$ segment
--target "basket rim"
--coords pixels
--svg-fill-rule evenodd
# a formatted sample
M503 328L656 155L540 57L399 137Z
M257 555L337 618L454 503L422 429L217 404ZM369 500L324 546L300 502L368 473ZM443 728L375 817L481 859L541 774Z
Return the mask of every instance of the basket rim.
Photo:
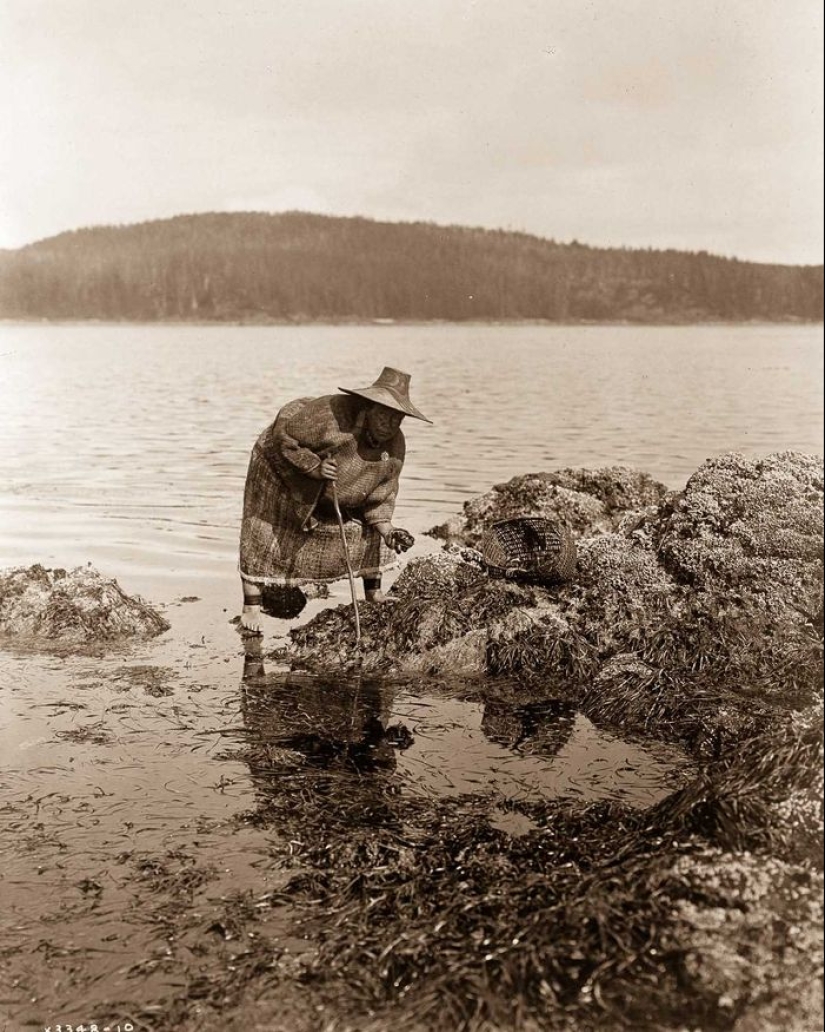
M526 515L522 516L515 516L497 520L487 524L488 529L507 524L518 523L529 521L536 521L563 526L569 526L565 521L545 516L535 516Z

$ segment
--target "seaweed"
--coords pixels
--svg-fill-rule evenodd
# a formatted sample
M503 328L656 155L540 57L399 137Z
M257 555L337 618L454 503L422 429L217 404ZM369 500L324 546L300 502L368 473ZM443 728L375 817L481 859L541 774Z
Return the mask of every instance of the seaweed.
M245 755L260 790L259 806L243 819L278 830L291 843L283 864L299 868L276 899L294 912L297 933L317 946L300 979L346 1027L449 1030L518 1029L629 1029L728 1028L753 1001L742 996L732 1008L691 969L694 929L683 920L683 905L743 908L743 899L703 897L696 872L714 849L722 869L736 856L744 880L756 878L765 858L787 853L780 808L811 785L813 771L822 764L821 711L811 710L760 729L745 725L736 744L680 791L647 812L632 811L615 804L511 801L505 805L529 817L535 829L512 839L491 823L493 804L482 796L435 800L403 796L388 773L294 765L296 758L249 743ZM821 885L812 848L792 858L803 898L813 903ZM815 957L793 954L800 971L814 970ZM772 993L781 993L778 973L762 971ZM791 921L781 910L767 911L762 923ZM809 848L821 834L821 817L808 836Z
M143 599L128 596L114 580L106 579L90 565L68 571L61 569L50 570L37 564L28 568L14 568L0 572L0 637L18 644L25 643L50 651L61 646L95 645L110 647L113 643L153 637L169 629L169 624Z

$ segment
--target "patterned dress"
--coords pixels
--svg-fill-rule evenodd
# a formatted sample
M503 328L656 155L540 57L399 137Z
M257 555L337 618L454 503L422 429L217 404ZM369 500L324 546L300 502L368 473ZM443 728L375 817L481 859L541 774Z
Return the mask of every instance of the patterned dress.
M240 547L240 570L242 578L255 586L284 585L293 586L314 582L330 582L346 576L346 561L334 510L330 483L316 476L323 458L334 457L338 467L337 491L354 575L375 578L395 560L374 525L392 520L405 453L405 441L400 429L392 440L377 447L371 445L364 424L366 411L362 400L343 394L310 399L301 398L285 406L271 425L264 430L253 447L246 479Z

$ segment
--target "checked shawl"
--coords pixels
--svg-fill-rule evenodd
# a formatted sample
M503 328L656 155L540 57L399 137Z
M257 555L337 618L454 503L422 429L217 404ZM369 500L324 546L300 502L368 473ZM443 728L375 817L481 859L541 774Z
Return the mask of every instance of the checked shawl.
M324 457L334 456L338 465L337 488L354 575L374 577L391 565L396 556L385 545L374 525L392 520L405 453L404 435L399 431L391 441L377 448L369 445L364 427L364 408L359 399L341 394L312 399L301 398L283 407L274 422L264 430L253 447L246 479L240 548L241 577L258 585L327 582L346 576L346 563L327 483L310 476Z

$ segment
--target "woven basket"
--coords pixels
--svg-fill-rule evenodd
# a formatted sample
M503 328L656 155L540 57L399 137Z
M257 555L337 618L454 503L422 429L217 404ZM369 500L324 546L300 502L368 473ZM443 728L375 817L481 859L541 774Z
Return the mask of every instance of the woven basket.
M576 546L570 530L564 525L542 517L523 516L495 522L485 534L480 548L489 576L540 583L557 583L569 580L574 576L576 561Z

